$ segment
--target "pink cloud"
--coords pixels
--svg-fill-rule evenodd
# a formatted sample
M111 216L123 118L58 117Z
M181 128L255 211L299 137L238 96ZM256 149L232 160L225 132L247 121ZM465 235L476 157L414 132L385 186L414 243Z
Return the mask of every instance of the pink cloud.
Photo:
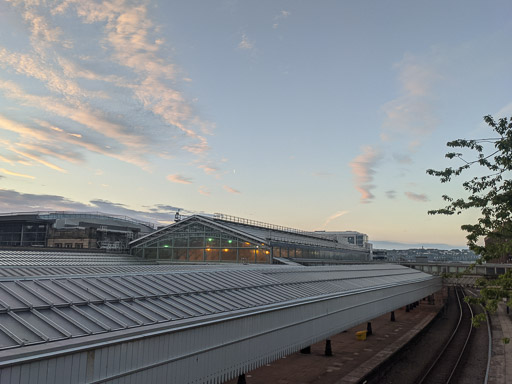
M7 169L0 168L0 172L1 172L8 175L25 178L34 179L36 178L33 176L19 173L7 170Z
M188 184L192 184L192 179L188 178L178 174L171 174L166 177L167 179L168 180L175 183Z
M205 186L200 186L198 190L199 193L205 196L210 196L211 193L210 192Z
M210 175L214 174L219 170L216 168L211 166L205 165L199 165L198 167L204 171L205 173Z
M361 202L367 203L371 201L374 197L371 191L376 186L372 184L375 172L374 169L382 157L380 151L370 146L363 147L363 152L351 161L349 164L352 169L355 181L355 187L361 194Z
M234 194L240 194L241 192L231 187L224 185L223 188L228 192Z
M340 217L349 213L349 211L343 210L344 211L340 211L336 212L327 218L323 225L323 229L324 228L332 221Z
M240 49L246 50L250 50L254 48L254 43L250 41L246 35L247 34L243 34L242 37L241 41L239 42L238 47Z

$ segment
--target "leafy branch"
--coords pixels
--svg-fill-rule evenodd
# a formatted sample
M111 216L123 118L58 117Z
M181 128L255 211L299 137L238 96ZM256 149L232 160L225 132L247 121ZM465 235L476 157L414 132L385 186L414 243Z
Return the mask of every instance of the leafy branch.
M447 147L462 149L471 153L471 158L464 158L462 152L449 152L444 156L450 160L455 159L463 163L454 167L448 167L443 170L427 169L427 174L438 177L442 183L447 183L462 175L466 175L476 168L484 176L474 176L462 181L461 185L469 196L456 198L446 195L441 196L447 204L445 207L428 211L431 215L441 214L446 215L460 214L468 210L477 210L480 214L475 223L462 225L461 229L467 232L466 238L469 248L481 257L478 263L486 262L492 260L507 260L512 257L512 118L502 118L495 120L490 116L485 116L484 120L487 124L497 135L493 137L480 139L460 139L448 142ZM489 312L493 312L497 309L498 303L504 300L508 306L512 306L512 272L508 271L495 280L479 279L478 284L481 289L479 298L467 298L468 301L481 303ZM476 317L475 324L483 320L483 316Z

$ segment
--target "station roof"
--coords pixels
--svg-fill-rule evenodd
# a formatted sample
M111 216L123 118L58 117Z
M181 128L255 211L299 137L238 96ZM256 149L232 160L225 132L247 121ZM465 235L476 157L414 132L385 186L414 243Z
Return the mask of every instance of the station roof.
M62 274L65 270L51 276L8 276L0 278L0 362L36 352L42 353L89 344L93 339L96 343L123 338L159 329L170 329L189 326L212 319L251 313L273 307L280 307L340 295L351 295L392 286L399 286L434 279L430 275L398 265L374 264L319 267L256 265L224 265L168 266L142 265L122 267L134 269L129 272L125 269L92 272L79 269L87 267L68 266L68 275Z
M322 247L334 249L341 249L355 251L363 253L366 251L360 247L354 245L343 243L339 243L335 240L321 234L250 220L222 214L216 214L212 217L197 215L192 215L178 222L171 224L152 233L134 240L130 242L130 246L137 246L156 239L167 234L177 230L193 222L199 222L212 228L231 233L241 237L267 246L282 243L289 243L315 247Z
M145 233L154 230L154 224L144 221L131 218L127 216L119 215L107 214L99 212L86 212L64 211L35 211L33 212L20 212L0 213L0 222L54 222L60 219L71 220L81 222L96 223L106 225L116 225L140 230Z

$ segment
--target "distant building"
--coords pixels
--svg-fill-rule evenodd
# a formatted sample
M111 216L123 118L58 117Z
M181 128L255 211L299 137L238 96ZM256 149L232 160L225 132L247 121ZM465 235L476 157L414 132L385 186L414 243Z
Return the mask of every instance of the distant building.
M370 252L368 247L356 245L358 241L354 236L354 244L347 241L339 242L334 238L323 233L310 232L216 213L213 217L198 215L188 217L135 240L130 243L130 252L136 256L151 260L157 260L161 262L215 262L248 263L271 263L276 259L294 259L301 260L314 259L348 261L368 261L370 257Z
M124 216L109 215L96 212L91 213L69 212L24 212L0 214L0 246L7 247L37 247L91 249L101 249L109 251L127 251L129 242L138 237L154 231L154 226L150 223L141 222Z
M368 235L366 234L354 231L316 231L314 232L335 240L341 244L346 244L355 245L367 249L372 250L372 245L368 239Z

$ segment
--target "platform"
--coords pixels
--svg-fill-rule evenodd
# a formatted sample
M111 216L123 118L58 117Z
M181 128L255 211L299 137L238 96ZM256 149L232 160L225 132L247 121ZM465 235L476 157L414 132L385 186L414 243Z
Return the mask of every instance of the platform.
M311 354L295 353L246 374L246 384L266 384L270 383L285 384L316 384L345 384L358 383L369 373L375 369L406 344L432 321L442 308L444 295L440 292L435 295L434 304L430 304L426 301L421 301L419 305L406 313L405 307L395 311L395 322L391 321L391 314L389 313L372 320L372 335L363 341L357 339L356 332L366 330L367 324L365 323L350 329L331 338L331 345L333 356L325 356L325 342L320 342L311 346ZM238 380L230 380L228 384L236 384Z

